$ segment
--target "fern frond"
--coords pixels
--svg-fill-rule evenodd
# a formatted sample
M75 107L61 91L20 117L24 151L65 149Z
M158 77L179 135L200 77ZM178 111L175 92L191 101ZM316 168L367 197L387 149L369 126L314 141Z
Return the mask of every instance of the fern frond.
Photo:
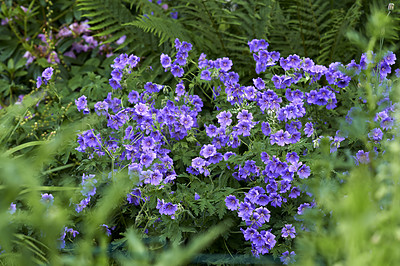
M160 38L159 45L160 45L167 41L171 41L171 42L177 38L184 40L188 40L188 35L185 29L179 24L174 22L174 21L163 18L152 16L146 17L148 16L139 16L135 21L123 24L123 26L129 25L137 27L141 29L145 32L149 32L159 37Z

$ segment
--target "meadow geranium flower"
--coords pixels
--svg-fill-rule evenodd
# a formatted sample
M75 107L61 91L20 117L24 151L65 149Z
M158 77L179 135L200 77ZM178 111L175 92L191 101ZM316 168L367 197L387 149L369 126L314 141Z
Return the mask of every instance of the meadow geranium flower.
M245 230L241 229L241 230L246 241L248 241L253 238L253 237L257 232L258 234L257 230L256 230L253 228L250 227Z
M237 210L239 206L239 200L235 197L236 196L230 195L226 197L225 202L227 208L232 211Z
M171 69L171 73L176 77L182 77L184 73L184 70L177 65L173 65Z
M148 114L149 108L146 104L140 103L139 103L135 105L135 112L140 115L143 115L144 116Z
M220 60L220 67L222 71L227 72L230 70L233 64L231 60L229 58L225 57Z
M156 84L155 84L151 82L147 82L144 86L144 89L149 93L156 93L160 91L163 87L163 86Z
M104 101L100 101L98 102L94 105L96 114L99 116L102 115L107 115L108 113L108 103Z
M42 73L42 77L47 81L49 81L51 78L53 74L53 68L51 67L49 67L45 69Z
M150 137L152 136L148 136L143 138L141 143L142 145L142 149L145 151L152 150L155 146L155 142L154 138Z
M202 69L208 66L208 60L206 58L206 54L202 53L199 58L198 63L199 68Z
M128 95L128 100L131 104L136 103L138 103L139 99L139 95L140 96L138 92L134 90L132 90Z
M83 109L87 108L87 97L84 95L83 95L77 99L75 99L75 103L77 107L78 111L85 110Z
M266 243L268 248L271 249L275 246L276 242L275 237L276 236L271 233L272 232L266 231L265 233Z
M308 203L305 203L301 204L298 208L298 212L296 212L300 215L302 215L305 208L311 208L310 204Z
M123 74L121 69L114 69L111 73L112 78L117 81L119 82L122 78L122 76Z
M8 210L9 213L12 214L16 212L16 204L14 204L13 201L10 205L9 209Z
M232 114L228 111L223 111L216 116L218 119L219 124L223 127L229 126L232 122L232 120L230 119L232 116Z
M295 238L296 230L295 232L295 227L291 224L285 224L285 225L282 229L282 237L285 237L286 238L290 236L291 238Z
M296 197L300 196L300 191L297 187L293 187L290 194L289 195L290 198L298 198Z
M37 88L39 88L43 83L42 77L39 76L37 79Z
M203 70L201 73L201 77L199 77L203 80L205 80L210 81L211 79L211 72L208 70Z
M271 201L270 197L267 196L267 195L261 194L263 195L258 195L255 202L256 203L261 206L265 206Z
M356 163L358 166L358 163L364 164L368 164L370 161L369 156L369 152L366 152L362 150L359 150L356 155L355 160L356 158Z
M258 77L257 79L253 79L254 86L258 89L261 90L265 89L265 84L262 78Z
M312 136L312 135L314 131L313 126L311 122L307 122L305 125L304 132L308 138L309 137Z
M310 167L305 165L305 163L297 172L297 173L301 179L307 178L310 176L311 170L310 172Z
M41 202L47 205L52 205L54 201L54 196L52 194L44 193L45 194L41 194Z
M296 255L294 251L291 251L289 254L289 251L284 251L286 252L283 252L281 257L280 258L281 262L285 265L289 264L290 263L294 263L295 261L294 256L295 258L295 254Z
M121 89L121 85L118 80L117 80L113 78L109 79L109 82L110 86L114 89Z
M250 204L246 202L243 202L239 204L238 216L245 220L251 217L253 210L252 206Z
M189 115L181 115L179 120L181 124L185 127L185 129L189 130L193 125L194 123L193 118Z
M383 134L382 130L379 128L374 128L368 135L369 138L377 142L381 140L382 140Z
M185 94L185 87L182 81L176 85L176 89L175 91L177 95L177 96L181 96Z
M163 67L166 68L171 67L171 59L167 54L163 54L163 52L160 57L160 60Z
M252 113L249 113L248 110L242 110L237 116L237 117L240 123L242 121L251 122L253 118L253 117Z
M240 135L246 136L250 136L250 131L252 127L251 123L246 121L242 121L238 123L237 128L237 134Z
M139 188L134 188L127 196L127 201L131 204L133 204L137 206L140 204L141 196L141 192Z
M212 156L209 158L208 162L214 164L216 164L220 162L221 160L222 162L223 157L221 153L218 152L216 153Z
M151 163L152 163L156 156L157 155L153 152L149 151L145 153L143 153L140 157L140 163L146 167L150 167Z
M204 157L204 158L208 158L214 155L215 155L216 151L216 149L214 145L210 144L208 145L204 145L201 150L200 153L200 155Z
M269 222L270 218L270 212L267 208L263 207L258 207L260 208L255 209L255 212L259 215L258 218L259 222L261 222L263 224L267 222Z
M196 169L203 168L201 167L205 166L205 160L199 157L195 157L197 158L192 159L192 167Z
M286 161L293 164L294 163L295 163L299 161L299 157L296 152L291 152L293 153L288 153L286 156Z
M179 207L175 204L173 204L169 202L165 204L164 204L162 208L163 208L163 214L173 216L177 210L178 208Z

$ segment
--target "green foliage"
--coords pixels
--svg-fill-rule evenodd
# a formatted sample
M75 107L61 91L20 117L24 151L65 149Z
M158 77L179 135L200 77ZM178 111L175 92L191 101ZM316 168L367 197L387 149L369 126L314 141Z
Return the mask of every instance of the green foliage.
M399 218L400 189L398 177L400 172L399 162L399 126L396 122L390 132L393 139L383 139L381 145L368 139L367 135L377 124L374 120L376 114L386 107L378 103L382 98L383 91L392 90L390 100L398 106L400 88L398 79L382 81L376 78L374 70L371 66L359 80L359 84L349 88L365 96L368 100L366 104L354 103L360 109L353 114L353 124L343 123L340 129L349 133L349 140L348 144L341 153L335 155L329 154L328 143L322 143L322 150L314 164L314 172L317 178L307 183L316 200L318 208L310 210L305 214L303 224L310 231L301 233L297 240L298 260L301 265L372 265L387 265L396 264L399 259L399 255L396 251L400 246L399 227L397 222ZM397 38L395 21L392 17L378 10L373 10L366 26L366 36L353 32L349 33L350 39L367 51L377 50L376 63L385 53L384 38L388 38L387 43ZM350 150L365 149L370 152L370 162L354 167L354 159ZM400 118L398 108L394 115L396 120Z

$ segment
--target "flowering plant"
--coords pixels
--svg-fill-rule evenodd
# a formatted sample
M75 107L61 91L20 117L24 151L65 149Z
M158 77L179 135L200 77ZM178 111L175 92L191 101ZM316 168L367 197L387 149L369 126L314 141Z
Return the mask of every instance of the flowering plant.
M249 44L259 76L253 79L253 83L246 86L239 84L239 74L232 71L233 63L228 57L212 60L201 54L197 63L189 56L192 47L189 43L175 39L175 55L161 54L160 61L163 68L176 78L170 86L144 80L146 70L138 68L141 59L133 55L120 54L113 62L110 83L112 90L103 101L92 104L84 94L76 100L77 109L88 115L92 109L103 121L98 128L92 128L79 134L77 151L82 153L82 158L87 158L87 164L100 166L105 170L111 168L111 172L105 174L100 183L119 182L113 179L114 173L127 168L132 179L132 187L122 208L124 216L135 218L133 225L148 236L162 236L177 241L187 238L190 232L202 231L215 221L228 217L238 216L237 224L254 255L259 256L270 252L275 255L283 254L281 260L287 262L293 239L300 230L304 230L301 217L305 208L311 208L316 205L303 180L312 176L312 158L317 154L322 141L327 142L331 153L337 153L340 146L351 146L354 141L346 130L338 130L340 122L331 118L349 112L347 120L351 123L352 111L347 107L356 104L362 108L366 94L352 92L356 87L351 82L357 83L364 79L364 71L372 67L380 89L384 85L395 59L394 53L388 53L380 60L373 54L363 54L359 64L353 61L347 65L336 62L327 67L315 64L311 59L292 55L286 58L280 57L278 52L268 51L268 43L263 40L252 40ZM395 111L386 91L379 101L380 111L374 121L381 121L381 128L374 128L369 134L377 153L379 142L394 123L390 113ZM85 197L76 205L76 211L84 214L85 208L91 204L96 190L81 194ZM361 149L354 153L355 163L369 163L369 154ZM238 241L238 236L229 233L225 239ZM359 95L361 99L348 99L349 93ZM236 245L224 241L228 251ZM354 101L347 106L344 101ZM116 229L122 225L115 223Z

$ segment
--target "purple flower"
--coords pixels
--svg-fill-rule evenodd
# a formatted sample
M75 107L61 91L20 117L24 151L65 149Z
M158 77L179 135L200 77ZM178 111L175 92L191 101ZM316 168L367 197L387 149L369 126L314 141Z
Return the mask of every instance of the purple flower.
M219 124L223 127L229 126L232 122L232 120L230 119L232 116L232 114L228 111L223 111L216 116L218 119Z
M111 73L112 78L117 81L119 82L122 78L122 76L123 74L121 69L114 69Z
M78 111L85 110L83 109L87 108L87 99L85 95L80 96L77 100L75 98L75 101Z
M37 79L37 88L38 88L43 84L42 77L39 76Z
M293 187L290 194L289 195L290 198L298 198L296 197L300 196L300 191L297 187Z
M200 155L204 157L204 158L208 158L213 156L214 154L215 156L216 150L216 149L214 145L210 144L208 145L204 145L201 150L200 153Z
M252 206L248 203L247 202L243 202L239 204L238 216L242 218L244 220L246 220L250 218L252 214L253 210Z
M225 57L220 60L220 67L223 72L228 72L231 68L233 64L231 60L229 58Z
M194 198L195 200L199 200L200 198L200 197L196 192Z
M137 114L145 116L148 115L149 108L146 104L140 103L139 103L135 105L135 111Z
M267 195L261 194L263 195L258 195L256 199L256 200L255 204L256 203L261 206L265 206L271 201L270 197L267 196Z
M111 232L112 229L113 231L114 227L110 228L105 224L100 225L105 229L106 233L107 236L111 236L112 233Z
M103 115L107 115L108 113L108 103L104 101L100 101L98 102L94 105L96 113L98 116Z
M208 70L204 70L201 72L201 76L200 79L210 81L211 79L211 72Z
M131 104L136 103L138 103L139 99L139 93L137 91L133 90L128 94L128 100Z
M237 134L240 135L246 136L250 136L250 131L252 127L252 124L249 122L245 121L241 121L236 127L237 127Z
M310 176L311 170L310 172L310 167L305 165L301 165L303 166L297 171L297 173L301 179L308 178Z
M295 238L296 230L295 232L295 227L290 224L285 224L285 225L282 229L282 237L285 237L286 238L290 236L291 238Z
M166 54L161 54L160 59L162 66L165 68L171 67L171 58Z
M9 213L12 214L16 212L16 204L14 204L13 201L10 205L9 209L8 210Z
M197 158L192 159L192 167L196 169L203 168L201 167L205 166L206 161L200 157L195 157Z
M52 194L44 193L45 194L41 194L41 202L47 205L52 205L54 201L54 196Z
M150 82L148 82L144 85L144 89L149 93L156 93L160 91L163 87L164 86L160 85Z
M294 256L295 258L295 254L296 255L294 251L290 252L290 253L289 255L289 251L284 251L286 252L283 252L281 257L280 258L281 262L285 265L289 264L290 263L294 263L295 261Z
M140 163L144 165L144 166L148 168L149 166L150 168L151 163L152 163L156 156L157 155L153 152L149 151L150 152L144 153L140 156Z
M210 124L212 125L206 126L205 125L207 137L208 135L211 139L211 137L216 137L218 134L217 130L218 128L214 125Z
M271 132L271 130L270 126L268 122L262 122L261 125L261 129L263 133L265 136L269 136Z
M84 208L86 208L90 201L90 197L86 197L88 198L85 198L82 200L81 201L79 204L76 204L75 209L77 213L81 212Z
M141 196L141 192L139 188L135 188L128 194L127 195L127 201L131 204L133 204L137 206L140 204Z
M171 69L171 73L176 77L182 77L184 73L184 70L177 65L173 65Z
M258 77L257 79L253 79L254 86L258 89L261 90L265 89L265 84L262 78Z
M280 130L274 134L271 135L271 144L272 146L275 142L276 143L280 146L284 146L285 144L289 144L290 134L286 131Z
M356 165L360 164L358 163L364 164L368 164L370 160L369 159L369 152L366 152L362 150L359 150L356 155L355 160L356 158Z
M165 204L164 205L162 209L163 213L163 214L173 216L177 210L178 208L179 207L175 204L173 204L169 202Z
M312 136L312 135L314 131L313 126L311 122L309 122L305 124L304 132L307 136L308 137Z
M230 195L228 196L227 196L225 200L226 206L229 210L234 211L238 209L239 205L239 201L235 196L231 195Z
M258 221L263 224L266 222L269 222L270 218L271 214L270 216L270 211L268 209L263 207L258 207L260 208L255 209L255 212L259 215L258 217Z
M296 212L300 215L302 215L305 208L311 208L310 204L308 203L305 203L301 204L298 208L298 212Z
M368 137L376 142L380 141L381 139L382 141L383 134L382 130L379 128L374 128L368 135Z
M175 91L178 97L179 95L179 97L185 94L185 87L183 83L184 82L181 82L176 85L176 89Z
M242 110L237 116L237 117L239 121L240 122L244 121L247 122L251 122L253 118L253 117L252 113L249 113L248 110Z
M179 49L180 52L189 52L192 48L192 44L188 43L184 41L183 41L180 46Z
M163 176L159 170L155 170L150 176L150 178L145 180L144 183L149 183L153 185L159 185L162 181Z
M51 78L53 74L53 68L51 67L49 67L45 69L42 73L42 77L47 81L49 81ZM47 85L47 82L46 83Z
M265 233L266 242L268 249L272 249L275 245L276 244L275 235L274 236L271 232L267 231Z
M121 86L118 80L117 80L113 78L112 78L108 80L110 81L109 82L110 86L114 89L120 89L121 87Z
M292 164L297 163L299 161L299 157L296 152L291 152L293 153L288 153L286 156L286 161Z

